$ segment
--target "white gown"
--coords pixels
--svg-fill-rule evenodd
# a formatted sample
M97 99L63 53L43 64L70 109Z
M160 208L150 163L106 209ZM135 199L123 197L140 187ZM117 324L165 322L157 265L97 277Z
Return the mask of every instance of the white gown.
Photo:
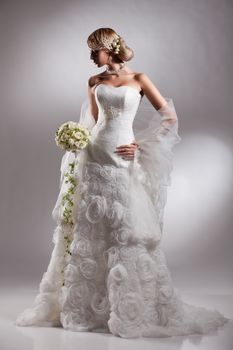
M100 82L95 88L95 96L99 111L98 120L96 124L90 112L87 99L83 103L79 121L92 131L92 138L88 146L76 155L72 152L65 152L61 164L60 192L53 210L52 215L57 224L53 236L54 247L48 267L41 280L38 294L32 307L24 310L17 318L15 324L19 326L41 325L46 326L60 326L71 331L87 331L108 332L124 338L139 337L162 337L200 333L207 333L218 328L229 320L217 310L210 310L185 303L181 298L177 289L173 286L165 256L160 246L163 227L163 213L166 202L167 186L171 184L170 174L172 169L172 147L181 140L178 134L178 120L172 99L166 97L167 105L157 111L152 107L143 106L141 95L137 89L129 86L114 87ZM65 176L69 164L76 159L75 175L78 180L73 216L75 223L73 231L61 221L63 209L61 202L62 195L67 191ZM135 139L139 144L140 148L136 153L134 160L127 160L114 153L116 146L132 143ZM70 251L69 258L64 256L65 249L64 236L70 237ZM171 123L171 118L175 119L175 123Z

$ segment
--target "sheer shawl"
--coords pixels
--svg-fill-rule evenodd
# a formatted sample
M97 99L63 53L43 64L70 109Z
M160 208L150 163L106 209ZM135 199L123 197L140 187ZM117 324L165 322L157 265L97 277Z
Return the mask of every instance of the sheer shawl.
M136 152L134 162L135 174L141 178L144 183L144 185L151 197L154 206L158 215L160 227L162 232L163 226L164 207L167 201L167 186L171 186L171 174L173 167L173 159L174 155L173 151L174 145L180 142L181 138L178 133L178 119L172 98L165 96L166 104L158 110L156 110L147 99L140 103L135 119L134 126L134 133L136 142L139 144L139 148Z

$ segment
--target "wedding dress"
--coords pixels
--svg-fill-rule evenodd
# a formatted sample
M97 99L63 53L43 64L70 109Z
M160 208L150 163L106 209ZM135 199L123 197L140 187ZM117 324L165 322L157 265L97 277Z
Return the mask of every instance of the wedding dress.
M41 325L46 326L60 326L71 331L86 331L107 332L126 338L137 337L166 337L175 335L202 334L215 330L229 320L218 311L188 304L182 300L178 290L173 286L165 255L160 246L163 229L163 213L167 198L167 186L171 185L170 175L172 168L173 148L181 139L178 133L178 120L172 98L166 98L166 105L157 110L143 102L140 92L135 88L127 85L116 87L99 82L95 88L95 96L99 111L97 124L90 112L87 98L83 101L79 122L91 130L91 140L87 147L76 155L69 150L64 153L61 164L60 191L52 215L57 224L53 236L54 247L48 267L41 280L38 294L32 307L24 310L17 318L15 323L19 326ZM66 171L74 160L76 166L75 175L78 180L73 216L75 224L72 232L62 221L62 195L67 192ZM124 159L115 152L117 146L135 141L140 145L133 160ZM70 250L69 258L65 257L66 246L64 237L69 237L68 246Z

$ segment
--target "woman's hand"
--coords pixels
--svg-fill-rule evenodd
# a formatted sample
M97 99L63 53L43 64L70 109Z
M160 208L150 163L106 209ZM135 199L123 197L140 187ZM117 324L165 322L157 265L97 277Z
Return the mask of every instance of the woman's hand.
M129 160L135 159L134 158L134 154L137 148L138 150L139 146L135 141L128 145L124 145L118 146L116 147L116 151L113 152L116 153L124 159Z

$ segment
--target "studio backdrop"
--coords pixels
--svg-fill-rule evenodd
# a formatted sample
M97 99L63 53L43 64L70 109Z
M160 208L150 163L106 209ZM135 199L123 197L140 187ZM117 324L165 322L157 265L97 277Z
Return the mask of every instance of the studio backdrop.
M0 259L1 287L33 285L37 287L43 273L47 267L53 247L52 236L55 224L51 216L59 191L60 167L63 151L57 147L54 140L55 132L61 123L70 120L79 121L81 104L87 94L87 81L90 76L99 73L104 67L98 69L90 59L90 53L86 41L89 34L99 27L110 27L117 31L134 50L135 56L127 65L135 71L146 73L164 96L172 98L179 118L179 134L182 140L174 149L174 164L164 220L163 246L175 285L182 290L197 290L226 293L230 293L233 287L232 274L233 255L232 176L233 163L232 150L233 97L232 60L232 2L225 0L188 0L102 1L49 0L41 2L8 0L0 3L1 60L0 64L1 82L0 104L1 108L0 146L1 160L1 230Z

